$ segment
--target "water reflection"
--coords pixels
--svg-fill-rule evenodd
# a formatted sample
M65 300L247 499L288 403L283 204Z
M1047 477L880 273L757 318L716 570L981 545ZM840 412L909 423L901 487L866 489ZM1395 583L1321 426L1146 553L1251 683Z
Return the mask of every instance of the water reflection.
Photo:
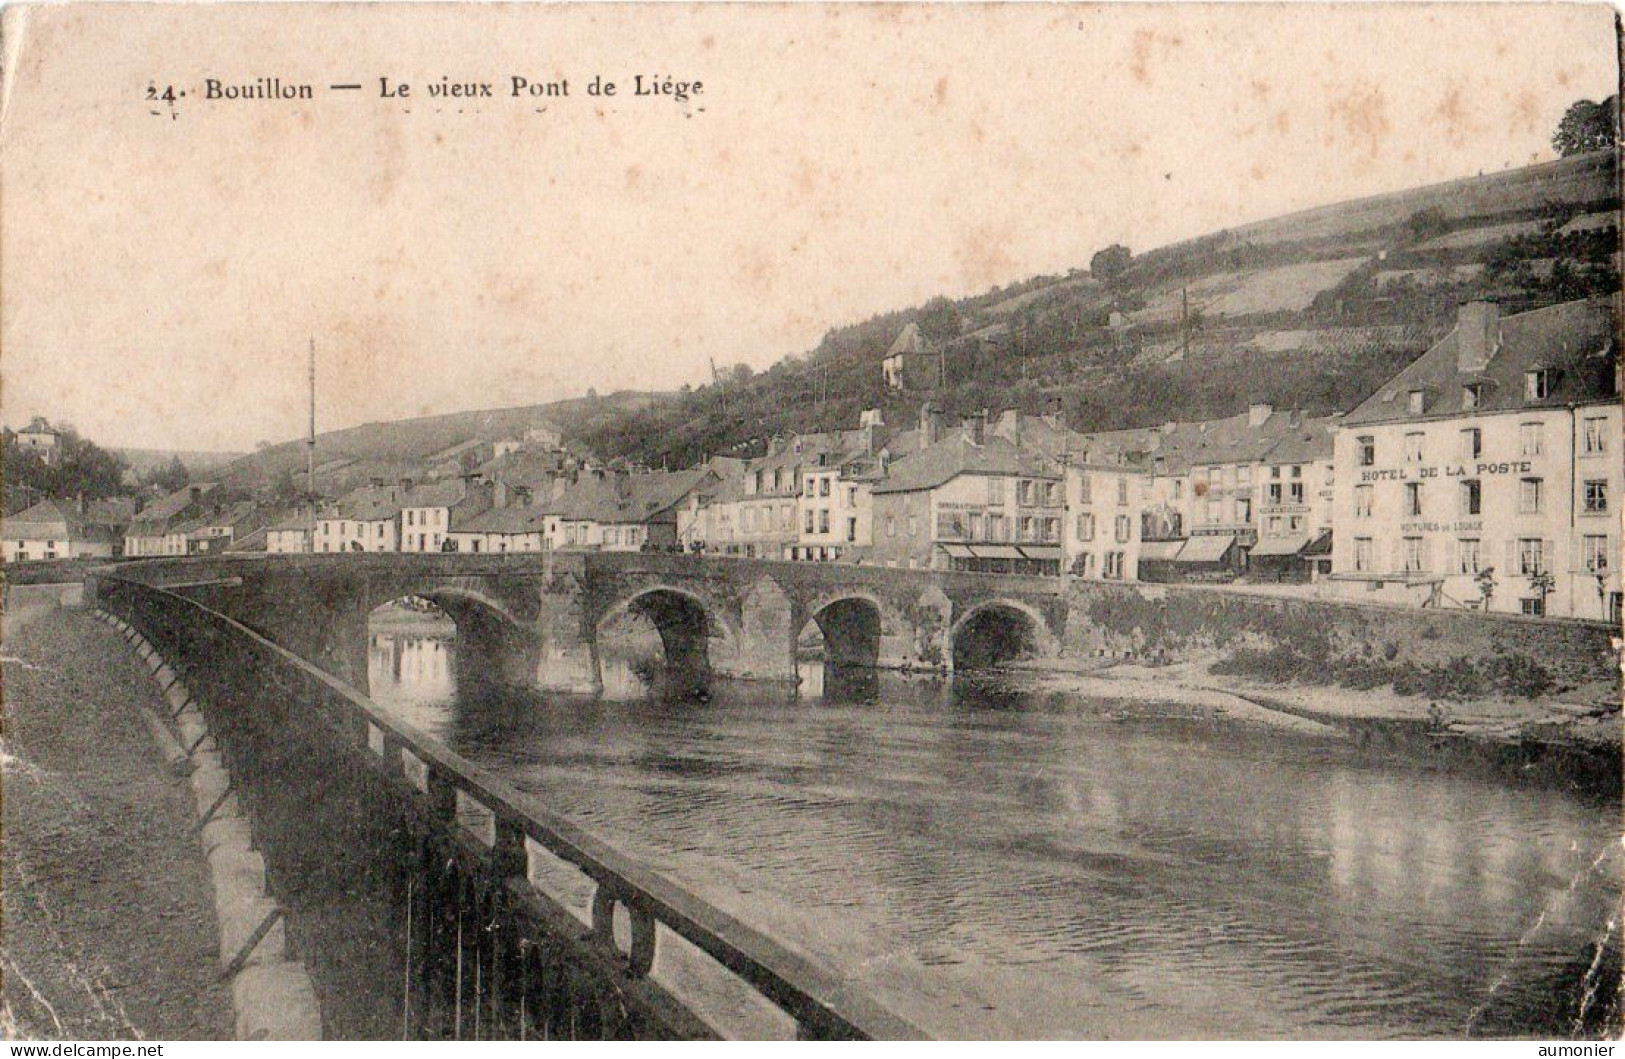
M841 673L805 662L800 693L724 682L666 684L650 653L604 653L604 696L589 698L461 687L449 638L380 635L373 638L373 696L623 849L782 940L862 982L890 1006L936 1034L954 1036L1383 1036L1568 1034L1575 994L1619 898L1618 807L1471 778L1374 765L1334 743L1068 694L1023 692L996 683L907 679L891 673ZM1618 979L1618 940L1612 935L1600 969Z

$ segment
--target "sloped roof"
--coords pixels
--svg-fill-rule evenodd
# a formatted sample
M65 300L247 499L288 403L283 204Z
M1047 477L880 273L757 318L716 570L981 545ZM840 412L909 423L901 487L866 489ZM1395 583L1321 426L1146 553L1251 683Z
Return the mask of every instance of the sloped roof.
M936 347L920 333L917 323L911 321L904 327L885 354L886 358L907 354L936 353Z
M583 477L558 497L540 506L546 512L566 519L602 523L642 523L669 510L714 474L704 467L672 472L657 471L623 476Z
M988 437L982 445L975 445L958 430L945 439L921 451L905 456L891 464L887 476L872 487L875 494L910 492L935 488L962 474L1014 475L1057 478L1061 472L1055 461L1037 451L1020 449L1002 437Z
M454 532L477 532L506 534L540 532L544 531L547 515L545 510L536 506L509 505L505 507L494 507L469 516L453 527Z
M81 539L85 528L69 502L47 499L0 521L0 537L9 540L38 539Z
M399 515L401 508L400 497L402 490L393 486L366 486L350 492L336 501L330 510L322 513L320 518L356 521L379 521L391 519Z
M451 507L464 497L465 489L461 480L452 480L414 485L411 489L402 491L400 495L400 507L405 508L430 508Z
M216 488L215 483L194 483L153 502L136 514L130 525L131 532L138 534L160 533L166 530L170 522L188 513L194 505L192 493L195 489L199 497L205 497Z
M1453 330L1343 418L1345 427L1462 414L1460 395L1466 385L1480 385L1478 413L1564 406L1613 399L1615 362L1613 305L1606 298L1563 303L1499 319L1496 347L1482 372L1461 372L1458 361L1459 328ZM1539 369L1553 371L1549 394L1540 400L1526 398L1524 373ZM1410 391L1423 391L1428 402L1421 417L1410 414L1408 402Z

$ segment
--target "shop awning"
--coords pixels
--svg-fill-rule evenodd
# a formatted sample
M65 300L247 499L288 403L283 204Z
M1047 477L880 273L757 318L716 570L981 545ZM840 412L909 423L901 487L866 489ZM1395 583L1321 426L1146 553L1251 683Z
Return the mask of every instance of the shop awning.
M975 553L969 546L956 544L941 544L940 546L950 558L970 558L974 557Z
M972 550L976 558L1020 560L1024 558L1022 552L1016 547L1009 545L997 545L977 544Z
M1163 561L1173 560L1178 557L1186 542L1182 540L1171 540L1167 541L1154 541L1142 542L1139 554L1140 560Z
M1235 543L1236 538L1232 535L1208 535L1189 538L1177 557L1177 561L1184 563L1212 562L1221 562Z
M1250 557L1277 556L1289 556L1298 554L1309 542L1308 535L1292 535L1283 537L1272 537L1260 539L1250 552Z
M1040 561L1059 561L1063 555L1060 546L1044 546L1022 545L1018 549L1026 559Z
M1329 557L1332 552L1333 533L1332 529L1327 529L1311 542L1302 550L1302 554L1307 557Z

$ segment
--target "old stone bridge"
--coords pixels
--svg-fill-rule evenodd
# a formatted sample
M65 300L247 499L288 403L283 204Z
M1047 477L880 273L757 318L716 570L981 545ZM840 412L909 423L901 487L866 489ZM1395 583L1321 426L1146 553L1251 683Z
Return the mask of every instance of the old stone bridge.
M122 565L117 575L168 588L228 615L359 688L366 688L368 620L375 608L395 600L416 596L437 603L458 625L459 654L496 679L588 693L600 688L598 645L605 630L628 613L648 619L658 632L669 663L738 678L794 681L797 642L815 624L831 661L858 666L943 669L995 663L1018 653L1045 657L1059 653L1069 609L1056 579L931 571L643 554L555 553L518 555L356 554L162 560Z

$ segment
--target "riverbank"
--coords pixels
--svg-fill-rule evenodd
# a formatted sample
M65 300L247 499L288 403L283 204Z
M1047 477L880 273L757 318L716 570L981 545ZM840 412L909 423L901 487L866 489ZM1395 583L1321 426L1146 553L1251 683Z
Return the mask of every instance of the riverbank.
M1039 686L1100 696L1189 707L1230 720L1268 725L1310 736L1347 739L1378 754L1473 770L1485 768L1509 776L1615 797L1620 795L1622 727L1619 694L1597 683L1528 699L1500 696L1454 701L1395 693L1391 687L1363 689L1258 680L1215 671L1221 656L1216 655L1163 666L1124 661L1087 666L1035 666L1019 671Z
M218 933L206 860L192 832L193 803L185 783L165 767L138 708L162 706L144 668L116 635L81 610L60 607L56 594L12 588L6 594L4 625L4 843L0 859L4 882L4 1007L0 1032L11 1038L114 1039L233 1039L234 1018L230 994L219 980Z

